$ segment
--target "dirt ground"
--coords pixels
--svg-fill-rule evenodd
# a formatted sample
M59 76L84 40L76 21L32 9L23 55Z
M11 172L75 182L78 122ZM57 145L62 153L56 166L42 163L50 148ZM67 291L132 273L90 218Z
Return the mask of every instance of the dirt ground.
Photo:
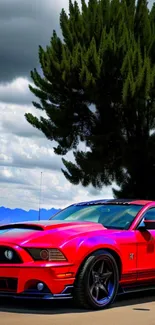
M101 311L90 311L80 310L73 307L71 301L65 302L48 302L18 301L8 301L0 300L0 325L70 325L105 325L134 325L132 324L141 325L155 325L155 292L150 293L143 293L119 298L111 308Z

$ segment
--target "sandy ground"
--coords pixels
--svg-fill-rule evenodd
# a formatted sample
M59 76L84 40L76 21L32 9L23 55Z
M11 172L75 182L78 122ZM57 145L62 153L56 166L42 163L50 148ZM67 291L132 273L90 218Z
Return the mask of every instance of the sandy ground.
M133 296L127 296L123 298L117 300L113 307L106 310L100 311L88 311L76 309L72 305L71 301L65 302L47 302L49 303L41 302L6 301L2 300L0 302L0 325L70 325L118 325L155 325L155 292L148 293L144 292L146 293L137 294Z

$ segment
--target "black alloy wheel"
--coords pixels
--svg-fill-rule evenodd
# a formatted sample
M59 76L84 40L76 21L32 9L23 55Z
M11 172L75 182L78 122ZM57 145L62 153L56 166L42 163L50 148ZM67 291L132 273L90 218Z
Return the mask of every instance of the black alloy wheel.
M113 256L107 251L100 250L91 254L87 259L81 269L75 283L74 300L75 298L76 303L82 307L96 309L102 309L107 307L111 305L115 299L118 291L119 281L119 272L117 264Z

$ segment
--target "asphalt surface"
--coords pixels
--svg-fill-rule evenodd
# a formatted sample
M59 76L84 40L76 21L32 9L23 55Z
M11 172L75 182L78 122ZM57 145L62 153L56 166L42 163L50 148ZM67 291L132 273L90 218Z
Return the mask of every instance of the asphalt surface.
M56 302L38 302L30 301L22 302L24 301L0 300L0 325L70 325L118 325L155 325L155 292L147 293L137 294L119 298L113 306L107 310L97 311L92 311L80 310L74 307L70 301L66 302L62 301Z

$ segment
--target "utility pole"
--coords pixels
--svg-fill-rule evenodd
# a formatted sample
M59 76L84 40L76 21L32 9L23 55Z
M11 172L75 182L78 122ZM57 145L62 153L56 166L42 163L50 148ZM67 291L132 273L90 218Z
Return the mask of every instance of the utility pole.
M39 198L39 218L38 218L40 221L41 217L40 219L41 215L41 202L42 188L42 173L41 171L40 181L40 185Z

